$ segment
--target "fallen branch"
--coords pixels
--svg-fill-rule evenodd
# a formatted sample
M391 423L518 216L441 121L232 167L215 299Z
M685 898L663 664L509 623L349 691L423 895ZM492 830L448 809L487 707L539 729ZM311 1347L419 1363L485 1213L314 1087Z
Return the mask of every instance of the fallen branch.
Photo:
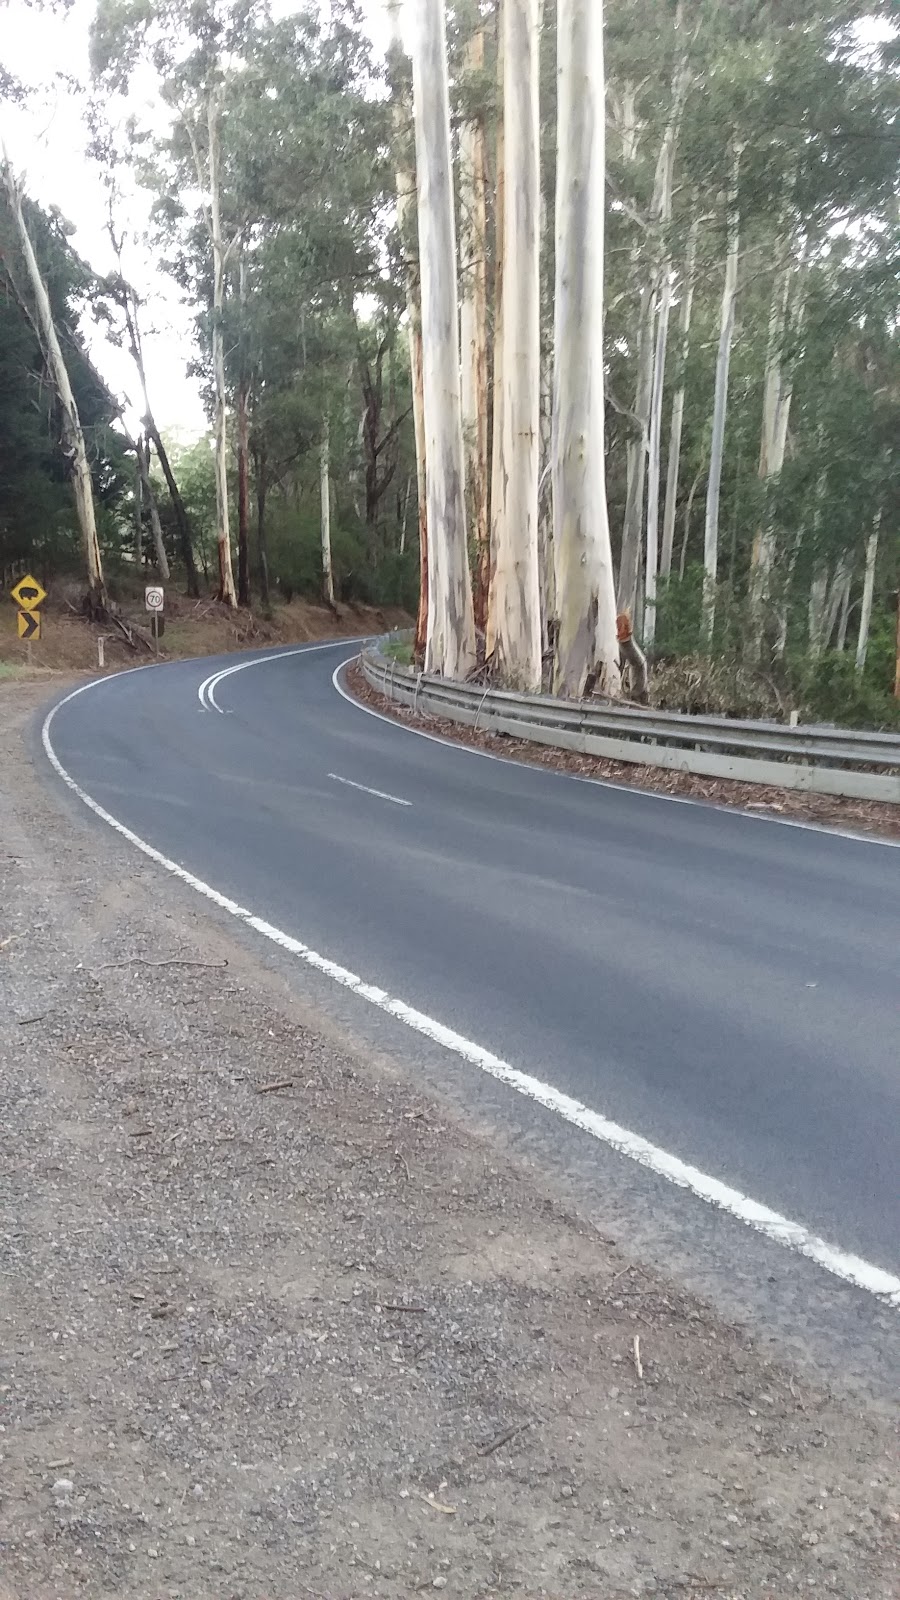
M382 1309L387 1312L411 1314L416 1315L427 1315L427 1308L423 1306L402 1304L398 1303L384 1303Z
M486 1444L478 1447L477 1452L479 1456L486 1457L491 1455L508 1443L532 1425L531 1418L523 1423L509 1427Z
M288 1078L257 1086L255 1093L262 1095L272 1093L282 1090L292 1088L294 1081L292 1078Z
M643 1381L644 1373L640 1349L640 1336L635 1334L633 1344L633 1357L636 1373L639 1380Z
M104 963L93 970L98 971L107 970L137 965L144 965L154 968L160 968L170 966L178 966L208 968L219 970L228 967L228 959L218 962L173 958L156 961L138 956L118 961Z

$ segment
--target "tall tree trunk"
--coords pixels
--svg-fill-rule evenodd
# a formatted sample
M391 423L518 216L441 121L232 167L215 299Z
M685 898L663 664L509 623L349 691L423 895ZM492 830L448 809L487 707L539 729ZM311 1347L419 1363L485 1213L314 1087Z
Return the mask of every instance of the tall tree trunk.
M165 447L152 415L148 410L143 420L146 433L153 444L166 482L177 526L181 556L185 568L187 595L192 598L199 598L200 588L194 553L190 520L176 481Z
M334 610L335 604L331 543L331 495L330 472L330 430L327 416L324 422L320 451L320 512L323 596L327 604Z
M542 665L538 547L538 499L540 404L540 237L539 80L540 0L503 0L505 186L503 231L505 238L516 240L516 251L505 255L502 291L503 311L501 361L503 392L499 458L501 498L493 507L491 580L487 647L500 676L510 686L528 692L541 691Z
M842 594L836 646L839 652L845 651L849 624L850 606L853 581L853 570L848 570L845 580Z
M808 626L809 654L814 661L819 658L824 647L825 624L828 598L828 575L827 568L823 563L815 570L811 583L808 604Z
M227 472L227 406L225 372L223 318L224 314L226 250L221 224L219 110L217 91L210 90L207 105L210 208L214 278L212 351L216 401L215 416L215 446L218 562L219 574L218 598L232 608L237 604L232 563Z
M69 467L82 541L88 584L88 605L92 615L101 617L107 610L107 599L96 525L92 480L80 418L55 326L48 292L37 261L25 220L22 199L5 148L0 146L0 173L17 233L35 309L34 325L40 341L43 357L57 397L61 445Z
M135 453L135 466L133 492L134 504L134 557L136 569L140 575L143 564L143 498L142 487L143 483L142 464L139 452L136 446Z
M645 599L655 602L658 531L662 407L669 314L671 303L671 268L667 238L672 215L674 167L678 136L690 79L686 58L681 56L672 81L670 112L657 159L650 216L652 235L651 274L641 296L637 348L637 379L634 411L640 425L640 436L631 440L627 458L628 473L618 596L619 611L636 617L643 536L646 486L648 558L647 572L649 577L649 544L653 540L653 570L645 589ZM677 0L676 27L683 34L685 0ZM648 468L652 482L646 484Z
M553 379L553 359L549 338L542 341L541 370L540 423L540 469L538 507L538 534L542 631L542 647L545 653L551 646L556 613L552 489Z
M716 368L715 391L704 538L704 582L703 631L707 644L711 643L714 630L718 573L719 515L727 411L729 371L734 332L740 248L740 219L738 207L738 186L741 148L734 142L731 150L732 170L726 202L727 220L727 257L720 318L720 332Z
M558 146L557 177L553 484L558 631L556 644L555 687L557 694L576 699L598 684L606 694L617 695L620 685L615 593L606 491L603 322L605 186L605 89L602 0L558 0Z
M413 66L424 365L427 507L429 535L429 609L426 669L452 679L466 679L476 662L473 604L468 559L465 502L465 473L460 382L456 238L451 150L449 93L443 0L419 0Z
M429 594L425 408L424 403L424 361L422 335L421 296L416 216L416 175L409 154L412 110L404 66L405 58L400 21L401 0L388 0L387 10L390 33L388 59L393 101L393 135L398 226L405 263L405 284L417 473L420 583L413 656L417 662L424 662L427 638Z
M646 647L652 647L656 630L656 611L659 511L661 468L661 446L664 386L668 329L671 304L671 270L668 261L665 265L658 310L649 436L646 557L643 636Z
M250 380L245 351L244 321L246 314L247 288L246 260L242 252L240 264L239 295L241 324L240 333L240 367L237 390L237 408L238 524L238 604L248 608L251 603L250 551L249 458L249 412Z
M190 520L176 481L166 449L154 417L150 403L142 343L137 295L124 278L120 269L121 301L130 353L138 375L143 403L142 425L147 438L152 442L166 482L175 518L181 555L185 570L187 593L190 598L199 598L200 588L194 554ZM118 250L118 241L111 229L114 247ZM121 254L118 262L121 270Z
M660 564L660 575L667 578L671 574L677 507L685 401L685 376L690 350L690 334L696 277L696 261L699 215L695 210L689 231L684 274L682 282L679 329L680 367L676 389L673 396L669 438L666 491Z
M260 591L260 596L263 607L268 609L271 605L266 524L266 507L268 483L267 457L265 447L259 444L254 450L254 472L257 512L256 525Z
M776 546L772 499L773 491L784 465L793 392L793 376L785 364L785 344L789 330L797 332L803 319L804 299L803 266L798 267L791 254L789 242L784 248L784 264L776 275L770 312L758 478L764 490L763 521L754 538L750 571L751 652L758 661L764 651L769 593L776 554Z
M238 604L249 608L251 601L250 566L249 443L248 394L246 381L243 377L239 383L237 395L237 454L238 476Z
M861 607L855 665L857 674L862 675L866 664L874 591L876 567L882 511L880 507L874 519L872 531L867 541L864 586Z
M649 438L649 416L652 396L656 297L655 282L644 286L639 302L636 353L637 374L633 412L638 432L629 438L626 449L626 501L623 521L622 542L617 591L618 611L633 618L636 606L643 537L647 458Z
M490 536L488 490L488 409L486 137L482 113L462 125L459 150L462 290L461 321L463 422L467 473L467 504L470 533L474 541L474 610L476 627L483 632L486 626L490 562ZM466 68L472 74L483 71L485 62L485 33L481 23L466 48Z
M497 32L497 69L496 166L494 190L494 234L492 351L493 361L491 407L491 448L489 514L490 539L495 539L497 520L505 504L502 463L504 383L503 360L503 300L506 246L505 235L506 205L505 199L506 169L504 114L505 75L506 65L504 52L502 0L498 1L496 18ZM494 645L491 635L492 617L489 597L486 618L486 652L489 656Z
M162 582L168 583L170 575L157 501L150 474L150 442L146 437L142 439L139 435L135 446L140 467L142 483L142 498L148 509L150 520L156 567Z

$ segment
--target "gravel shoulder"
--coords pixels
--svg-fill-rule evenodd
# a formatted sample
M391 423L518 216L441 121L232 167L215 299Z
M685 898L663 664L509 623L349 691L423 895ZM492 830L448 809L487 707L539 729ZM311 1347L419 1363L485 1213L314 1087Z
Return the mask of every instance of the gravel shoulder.
M422 1094L405 1070L361 1056L304 1002L302 971L289 991L177 885L69 809L32 767L26 731L47 687L0 684L0 1093L4 1131L0 1186L0 1589L1 1599L354 1600L443 1591L449 1596L769 1600L810 1592L853 1600L895 1600L900 1586L900 1512L894 1419L774 1361L708 1307L630 1261L517 1162L462 1126L449 1104Z

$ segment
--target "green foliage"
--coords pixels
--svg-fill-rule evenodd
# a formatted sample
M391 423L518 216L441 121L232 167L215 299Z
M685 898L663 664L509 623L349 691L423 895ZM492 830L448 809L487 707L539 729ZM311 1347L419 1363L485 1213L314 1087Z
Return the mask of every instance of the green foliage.
M12 220L4 196L0 198L0 571L16 571L27 565L36 565L44 576L81 567L80 541L66 464L60 449L55 397L46 374ZM128 479L123 440L115 428L116 405L88 356L78 327L92 276L68 243L67 228L57 212L46 212L25 200L26 220L47 289L85 436L97 503L99 535L106 553L116 554L124 540L120 507Z

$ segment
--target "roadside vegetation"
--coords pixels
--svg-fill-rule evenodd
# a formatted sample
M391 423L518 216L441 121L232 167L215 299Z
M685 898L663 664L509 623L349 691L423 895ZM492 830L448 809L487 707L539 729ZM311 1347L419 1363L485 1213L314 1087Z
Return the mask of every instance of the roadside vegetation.
M433 671L570 695L632 693L616 623L627 613L658 704L774 717L799 704L813 717L888 728L898 723L900 337L896 236L900 77L896 16L886 0L798 0L788 8L742 0L420 0L413 30L391 0L388 60L373 50L361 7L347 0L275 17L265 5L97 2L84 129L92 180L106 185L117 270L101 277L74 252L66 219L33 203L7 161L0 196L0 576L6 586L28 568L50 585L79 575L81 604L101 626L147 578L265 625L294 597L418 612L414 657ZM147 192L155 257L195 311L194 369L207 404L210 435L188 444L165 435L165 397L148 392L143 298L130 279L136 257L124 195L135 182ZM132 357L140 428L88 358L87 331L98 326ZM136 83L156 98L145 125L134 113ZM4 75L0 95L10 104L29 90Z

